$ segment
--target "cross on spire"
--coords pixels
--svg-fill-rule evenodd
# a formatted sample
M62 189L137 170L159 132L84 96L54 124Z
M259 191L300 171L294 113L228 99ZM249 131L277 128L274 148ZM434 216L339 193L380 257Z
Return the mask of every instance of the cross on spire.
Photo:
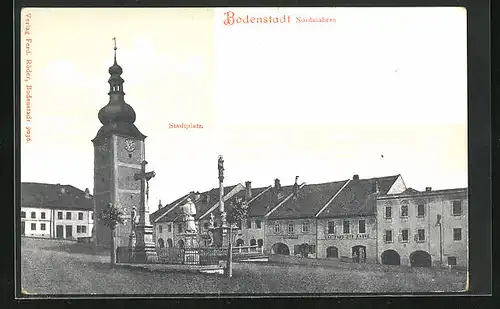
M114 62L116 65L116 52L117 48L116 43L116 37L113 37L112 39L114 42Z

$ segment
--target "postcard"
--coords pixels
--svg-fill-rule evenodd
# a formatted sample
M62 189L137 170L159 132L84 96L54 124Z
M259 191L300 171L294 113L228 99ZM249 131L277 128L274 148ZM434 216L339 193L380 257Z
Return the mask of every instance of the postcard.
M347 295L467 292L469 261L467 117L467 10L461 7L379 8L238 8L23 8L21 15L21 145L20 276L21 294L26 297L49 296L214 296Z

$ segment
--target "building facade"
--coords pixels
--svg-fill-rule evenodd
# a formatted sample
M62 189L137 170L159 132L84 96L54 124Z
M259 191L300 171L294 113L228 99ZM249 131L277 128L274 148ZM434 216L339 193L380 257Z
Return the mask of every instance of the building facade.
M93 210L93 198L90 194L88 189L83 191L69 185L34 183L22 183L21 190L21 235L25 236L51 238L74 239L82 237L91 237L94 225Z
M419 192L415 190L408 190L401 194L382 196L377 201L378 241L379 254L378 259L379 263L386 264L421 266L438 266L467 267L468 263L468 200L466 188L433 191L430 187L423 192Z

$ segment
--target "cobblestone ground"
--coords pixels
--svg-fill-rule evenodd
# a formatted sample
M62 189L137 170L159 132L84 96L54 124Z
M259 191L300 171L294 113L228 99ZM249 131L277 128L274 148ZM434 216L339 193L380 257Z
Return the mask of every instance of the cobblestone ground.
M437 273L424 268L421 272L406 273L402 272L384 272L376 270L357 270L321 267L315 267L244 263L234 263L233 278L228 278L220 275L188 273L163 273L112 267L109 263L109 256L107 252L96 252L86 245L60 241L23 238L22 242L21 285L30 294L184 294L199 293L215 295L233 293L241 294L286 293L364 293L375 292L380 293L403 292L460 291L465 289L466 276L465 272L443 272Z

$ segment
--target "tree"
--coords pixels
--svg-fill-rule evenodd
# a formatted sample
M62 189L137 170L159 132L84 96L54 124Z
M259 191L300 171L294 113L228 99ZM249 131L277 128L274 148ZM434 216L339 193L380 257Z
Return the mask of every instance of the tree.
M122 224L125 222L123 218L123 212L117 207L111 203L109 203L107 208L102 210L99 216L99 220L107 227L110 228L111 234L111 264L116 264L116 240L115 242L116 234L116 228L118 224Z
M230 202L230 206L228 210L227 217L227 221L229 224L229 230L228 241L229 245L228 252L228 260L227 271L228 277L232 277L232 248L233 238L232 233L233 227L239 223L243 223L247 217L249 208L247 203L240 198L238 198Z

